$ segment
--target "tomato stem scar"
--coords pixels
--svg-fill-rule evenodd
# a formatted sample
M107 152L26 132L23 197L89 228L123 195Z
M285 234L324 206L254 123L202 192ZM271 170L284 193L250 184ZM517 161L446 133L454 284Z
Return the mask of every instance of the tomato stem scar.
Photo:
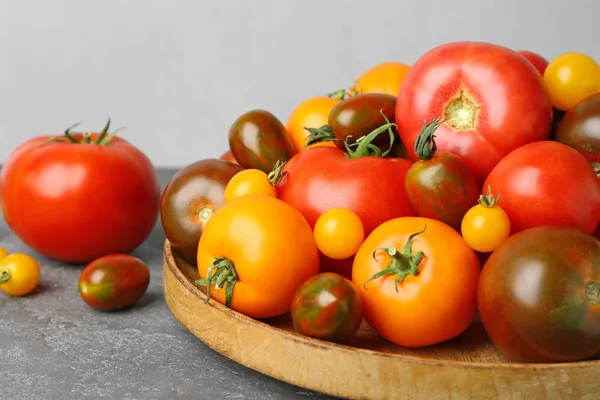
M591 280L585 283L585 294L587 299L592 305L596 306L600 304L600 285L599 281Z
M398 284L408 275L417 275L419 265L425 256L425 254L421 251L413 253L411 248L413 240L416 236L425 232L427 225L424 229L409 236L406 243L401 251L398 251L395 247L385 248L378 248L373 253L373 258L376 259L375 255L377 251L385 251L390 258L390 263L386 268L378 272L368 279L364 284L365 290L367 283L373 280L388 275L396 274L395 284L395 288L398 293Z
M224 287L225 289L225 303L226 307L230 307L233 295L233 289L238 280L237 272L232 262L226 258L216 258L210 266L208 267L206 279L200 279L196 281L196 285L207 287L206 302L210 301L211 295L210 286L214 284L214 288L218 290Z
M449 101L444 109L444 118L446 123L452 128L456 130L465 130L474 129L477 119L478 112L480 107L473 102L465 93L464 89L461 89L459 95Z
M10 279L10 274L6 271L2 271L2 272L0 275L0 285L5 283L9 281Z

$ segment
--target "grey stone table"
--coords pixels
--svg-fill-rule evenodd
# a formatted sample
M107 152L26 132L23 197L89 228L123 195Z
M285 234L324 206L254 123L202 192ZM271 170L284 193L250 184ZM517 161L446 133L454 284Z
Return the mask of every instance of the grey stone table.
M0 399L12 400L87 399L229 399L330 399L330 397L292 386L255 372L230 360L208 348L178 323L169 311L163 297L162 252L164 237L159 221L150 237L133 254L145 261L151 267L151 283L145 296L131 309L114 313L105 313L93 310L80 299L77 286L81 267L64 265L46 258L32 251L10 232L5 223L0 221L0 244L10 252L23 252L33 255L40 263L42 275L40 285L32 295L22 298L10 298L0 291ZM176 170L159 170L163 188Z

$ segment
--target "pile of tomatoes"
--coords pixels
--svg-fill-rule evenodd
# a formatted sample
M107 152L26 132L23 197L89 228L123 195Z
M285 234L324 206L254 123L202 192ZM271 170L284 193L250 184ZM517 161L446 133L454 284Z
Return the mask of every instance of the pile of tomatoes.
M161 196L161 218L164 230L174 250L199 269L198 285L207 289L208 296L249 317L260 320L289 314L297 333L325 340L347 343L365 320L380 336L403 347L428 346L455 339L479 316L492 342L512 360L523 362L575 361L592 357L600 353L600 240L593 235L600 220L600 65L583 53L565 53L550 61L533 52L513 50L490 43L460 42L443 44L424 53L413 66L391 61L370 68L347 89L309 99L296 106L285 123L265 109L250 110L234 120L229 131L229 150L218 159L204 159L187 166L174 175Z

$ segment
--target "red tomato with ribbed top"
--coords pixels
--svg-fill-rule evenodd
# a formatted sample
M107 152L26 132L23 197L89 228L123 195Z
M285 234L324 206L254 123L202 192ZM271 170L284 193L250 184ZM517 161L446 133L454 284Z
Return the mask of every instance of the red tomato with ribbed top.
M543 78L531 63L517 52L495 44L476 42L453 42L436 47L424 54L412 67L404 80L398 96L396 110L396 122L399 134L411 157L416 160L414 145L423 121L431 121L437 118L445 120L436 132L436 143L440 152L452 152L462 157L481 184L495 165L509 152L525 144L550 138L552 119L552 105L544 86Z

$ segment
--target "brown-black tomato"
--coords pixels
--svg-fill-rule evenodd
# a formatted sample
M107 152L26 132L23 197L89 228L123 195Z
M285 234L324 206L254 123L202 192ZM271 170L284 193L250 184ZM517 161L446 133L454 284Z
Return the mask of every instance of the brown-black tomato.
M478 304L483 326L494 344L511 359L517 362L569 362L583 360L600 356L600 241L579 229L553 226L541 226L524 230L512 236L490 255L482 270L478 286Z
M352 96L340 102L331 110L328 120L328 125L320 127L309 127L309 133L308 144L326 141L332 141L341 149L346 149L344 142L348 144L353 144L360 138L367 135L388 122L395 122L396 96L382 93L365 93ZM389 145L390 137L386 132L376 137L372 143L378 147ZM399 141L397 134L394 141Z
M279 119L269 111L257 109L246 112L238 117L231 126L229 132L229 144L231 152L240 165L246 168L258 169L268 173L272 171L278 161L284 162L289 160L296 152L295 146L285 127Z
M177 172L171 179L163 191L160 203L160 216L163 230L173 249L187 261L193 265L197 263L197 250L200 237L206 224L216 209L224 203L224 194L225 188L231 178L243 169L240 165L217 159L204 159L188 165Z
M291 307L291 313L293 325L296 331L302 335L329 341L341 343L355 335L363 320L363 310L362 301L358 292L351 281L338 274L329 272L316 274L304 282L298 289L294 297Z
M99 258L91 262L82 270L79 280L79 291L82 298L87 304L96 309L104 311L113 311L127 308L139 300L146 293L150 280L150 272L148 266L139 258L126 254L111 254Z
M415 153L419 159L409 169L406 175L405 181L408 197L417 215L442 221L460 232L461 222L466 212L477 203L481 191L475 175L459 155L449 152L436 152L437 148L434 138L435 131L440 124L437 119L428 124L424 124L415 143Z

